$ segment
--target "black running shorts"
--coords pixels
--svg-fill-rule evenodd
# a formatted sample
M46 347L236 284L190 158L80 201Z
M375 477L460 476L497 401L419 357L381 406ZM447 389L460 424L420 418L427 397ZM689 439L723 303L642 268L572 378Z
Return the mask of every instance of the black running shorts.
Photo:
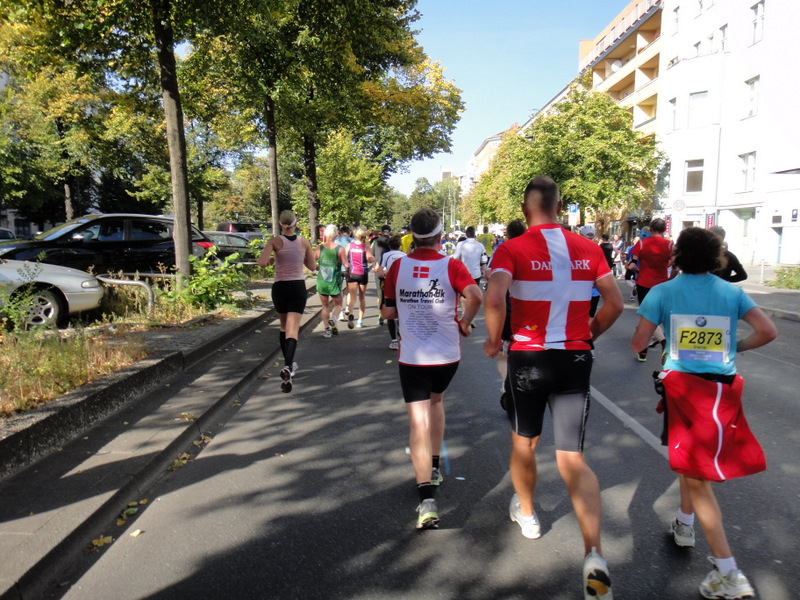
M590 350L545 350L541 351L509 351L508 356L508 375L511 391L508 401L508 415L513 431L521 437L534 438L541 435L546 407L549 405L553 420L555 446L557 450L579 452L583 451L585 428L589 407L589 386L593 358Z
M447 389L457 370L459 362L434 366L422 366L399 364L399 372L402 391L406 403L429 400L432 393L443 393Z
M369 277L368 273L360 274L361 275L350 274L348 278L348 283L355 283L366 286L368 283L368 277Z
M271 297L276 310L279 314L283 314L291 312L303 314L305 308L307 299L307 294L306 285L304 280L293 280L291 281L280 281L274 282L271 291Z

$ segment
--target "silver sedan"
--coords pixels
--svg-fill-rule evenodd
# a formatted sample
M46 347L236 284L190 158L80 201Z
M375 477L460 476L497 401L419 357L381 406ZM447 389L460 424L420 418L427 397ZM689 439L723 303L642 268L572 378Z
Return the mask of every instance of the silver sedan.
M0 311L10 298L23 293L29 294L32 302L26 321L29 326L54 325L63 325L66 321L67 315L75 314L95 308L100 304L104 291L99 281L92 275L80 270L41 263L0 259Z

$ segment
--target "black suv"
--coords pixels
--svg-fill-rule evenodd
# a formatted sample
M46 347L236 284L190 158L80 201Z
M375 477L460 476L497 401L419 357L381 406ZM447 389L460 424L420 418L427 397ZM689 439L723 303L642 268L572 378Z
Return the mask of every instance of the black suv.
M176 264L174 248L172 218L137 214L93 214L74 219L36 236L31 240L13 240L0 243L0 258L20 260L37 260L41 254L41 262L75 268L86 271L92 267L95 274L103 274L107 272L144 273L157 273L160 265L170 268ZM200 231L192 227L192 253L200 257L212 244Z

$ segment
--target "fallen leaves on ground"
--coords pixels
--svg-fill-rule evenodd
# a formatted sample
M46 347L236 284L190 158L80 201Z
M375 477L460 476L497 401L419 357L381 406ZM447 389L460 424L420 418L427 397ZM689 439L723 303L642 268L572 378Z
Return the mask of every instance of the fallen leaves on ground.
M169 471L174 471L184 466L191 460L191 456L187 453L183 453L176 458L176 459L168 468Z

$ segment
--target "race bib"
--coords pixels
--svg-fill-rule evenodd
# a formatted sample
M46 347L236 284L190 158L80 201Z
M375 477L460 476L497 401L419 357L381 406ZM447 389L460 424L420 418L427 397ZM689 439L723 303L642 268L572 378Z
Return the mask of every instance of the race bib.
M729 360L730 340L730 318L721 316L683 315L672 314L671 322L670 358L674 360L684 360L717 362L727 364Z

